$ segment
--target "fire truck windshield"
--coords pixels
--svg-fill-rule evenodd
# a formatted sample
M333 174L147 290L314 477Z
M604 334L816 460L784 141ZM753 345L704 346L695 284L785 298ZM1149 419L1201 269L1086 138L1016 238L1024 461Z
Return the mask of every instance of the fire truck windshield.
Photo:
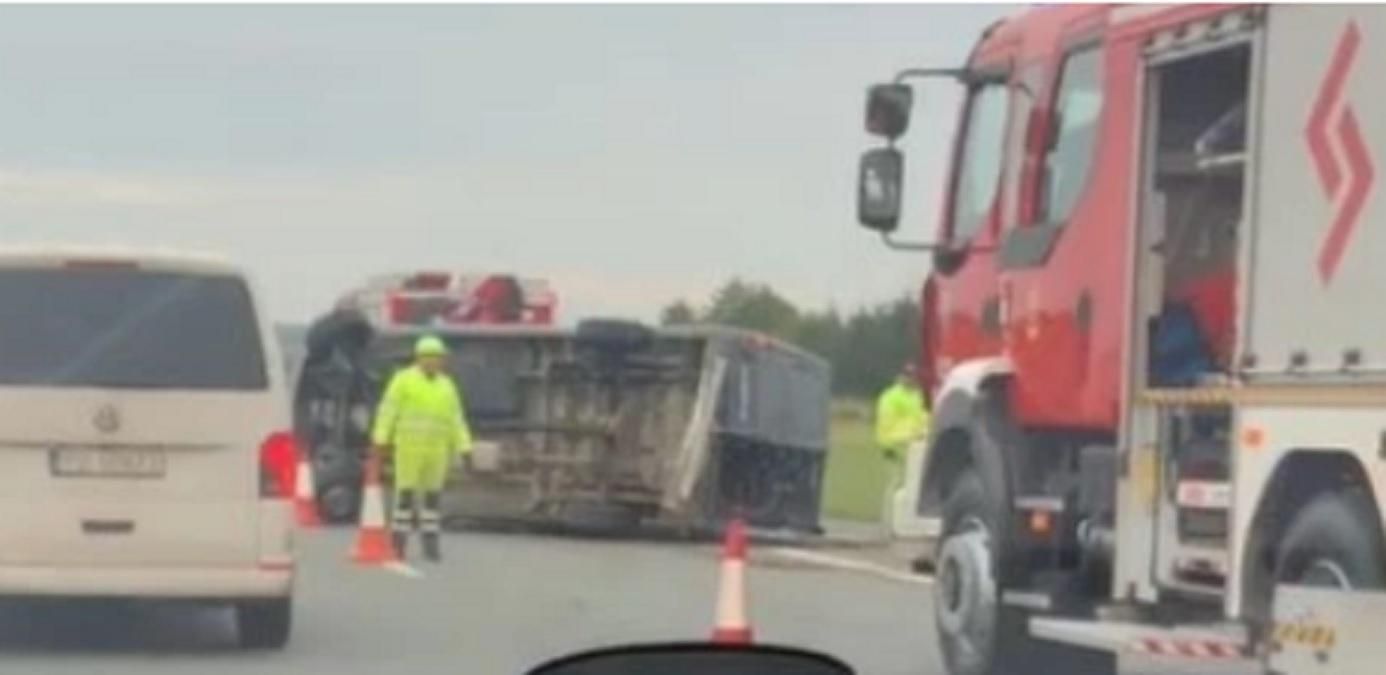
M969 103L965 132L957 179L952 221L951 238L958 242L967 241L979 230L994 202L1002 164L1008 95L1005 85L985 85L975 91Z

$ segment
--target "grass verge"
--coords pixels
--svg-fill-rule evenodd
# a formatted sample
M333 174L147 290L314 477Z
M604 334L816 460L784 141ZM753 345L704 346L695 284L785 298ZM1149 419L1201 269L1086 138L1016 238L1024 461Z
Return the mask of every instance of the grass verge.
M885 466L873 439L870 405L859 401L834 401L830 426L829 452L825 478L823 511L826 517L862 521L879 521L886 475Z

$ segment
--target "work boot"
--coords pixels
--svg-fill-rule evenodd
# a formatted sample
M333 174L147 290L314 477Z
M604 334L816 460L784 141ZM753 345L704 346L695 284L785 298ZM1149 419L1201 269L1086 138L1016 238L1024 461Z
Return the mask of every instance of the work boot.
M427 560L434 563L440 563L442 558L441 554L440 537L439 533L424 533L422 536L424 555Z
M402 561L406 559L407 555L408 532L394 532L392 535L392 541L395 553L397 558Z

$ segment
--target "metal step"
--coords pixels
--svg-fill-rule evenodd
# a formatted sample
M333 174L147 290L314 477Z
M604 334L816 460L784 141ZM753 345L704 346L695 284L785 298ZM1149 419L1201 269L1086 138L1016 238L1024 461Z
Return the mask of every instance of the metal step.
M1200 661L1234 662L1241 661L1250 664L1254 662L1248 633L1243 625L1235 623L1201 624L1168 627L1136 622L1105 621L1032 617L1028 628L1034 637L1102 651L1124 654L1135 654Z

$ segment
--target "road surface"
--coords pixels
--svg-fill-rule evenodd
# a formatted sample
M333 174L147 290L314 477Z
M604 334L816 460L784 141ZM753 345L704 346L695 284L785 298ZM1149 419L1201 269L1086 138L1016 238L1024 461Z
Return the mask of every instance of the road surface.
M517 673L548 657L612 642L704 638L710 632L717 571L716 547L680 543L599 541L552 537L467 534L449 536L443 567L419 565L421 579L378 569L358 569L346 561L350 530L311 532L301 539L301 567L294 640L284 653L246 654L233 650L234 630L229 611L183 607L129 607L94 605L42 608L7 606L0 610L0 661L15 672L52 674L100 672L104 675L183 673L377 674L382 673ZM868 673L918 674L929 643L907 628L928 597L927 587L873 578L867 575L789 565L751 570L752 615L759 640L818 646L838 653Z
M617 642L704 638L710 632L718 554L713 546L664 542L593 541L569 538L482 534L451 535L447 542L448 561L442 566L417 565L422 576L355 567L346 561L350 530L308 532L301 540L301 571L294 640L283 653L243 653L234 649L234 630L229 611L206 608L91 605L38 608L8 605L0 609L0 660L8 671L46 675L69 673L129 674L276 673L287 675L409 674L462 673L469 675L520 673L541 660L575 650ZM929 586L865 566L829 567L762 549L750 571L750 609L757 640L814 647L837 654L866 675L933 675L941 672L933 646Z

